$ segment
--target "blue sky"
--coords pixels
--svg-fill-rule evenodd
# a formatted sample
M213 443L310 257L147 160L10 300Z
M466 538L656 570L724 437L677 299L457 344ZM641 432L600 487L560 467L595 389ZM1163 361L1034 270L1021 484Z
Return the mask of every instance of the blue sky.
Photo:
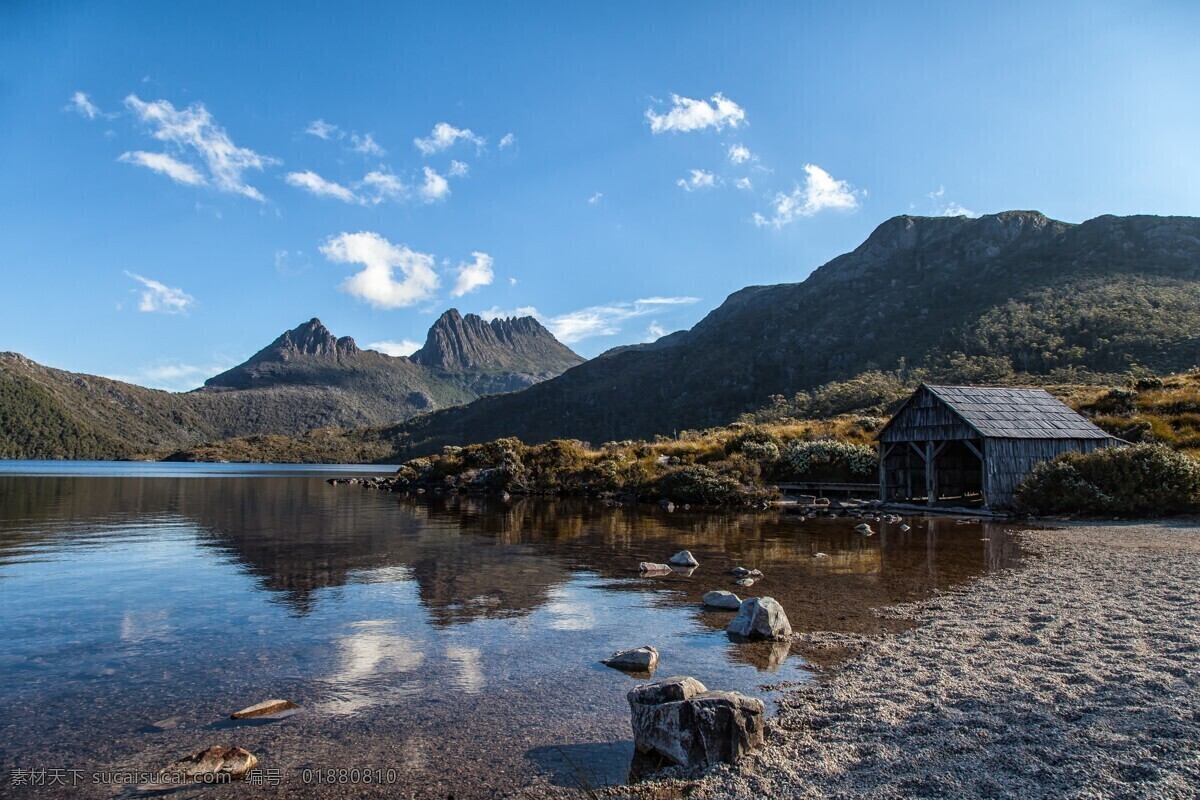
M1104 213L1200 214L1199 6L1192 3L802 3L412 4L206 3L4 3L0 8L0 266L0 348L55 366L181 390L250 355L284 330L317 315L336 333L399 353L419 340L442 309L506 314L530 309L584 356L692 325L730 293L746 285L798 281L895 214L989 213L1018 207L1077 222Z

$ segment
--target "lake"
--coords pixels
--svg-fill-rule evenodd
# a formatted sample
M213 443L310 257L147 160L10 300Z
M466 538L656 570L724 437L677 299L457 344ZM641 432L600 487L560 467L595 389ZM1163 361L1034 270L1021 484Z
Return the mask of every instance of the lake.
M923 597L1015 563L1020 554L1005 526L909 517L910 531L875 523L879 535L862 538L847 519L807 520L776 512L673 512L650 506L609 508L592 501L396 495L325 483L327 477L381 473L380 467L54 462L0 462L0 686L0 796L113 797L122 789L111 782L127 773L159 770L181 756L216 743L243 746L258 756L268 781L178 792L227 797L321 796L488 797L542 781L571 787L582 773L592 785L625 781L633 754L626 691L640 680L599 664L615 650L651 644L660 650L659 677L690 674L710 687L761 696L771 711L777 685L817 679L833 659L783 644L735 644L723 632L733 613L702 609L703 592L720 588L779 599L796 631L877 632L885 625L871 609ZM301 704L302 711L282 721L233 723L227 717L240 708L277 696ZM639 561L664 561L686 547L701 561L691 576L638 577ZM361 770L395 784L314 785L327 769ZM728 570L735 565L761 569L766 577L748 591L733 585ZM44 770L39 786L27 786L29 770Z

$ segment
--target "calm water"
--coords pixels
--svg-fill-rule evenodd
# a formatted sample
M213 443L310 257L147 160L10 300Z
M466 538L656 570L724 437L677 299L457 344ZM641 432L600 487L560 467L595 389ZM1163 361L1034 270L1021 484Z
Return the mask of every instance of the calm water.
M875 631L872 607L923 596L1015 561L1016 547L1000 527L916 520L907 534L885 525L875 537L859 537L848 520L803 521L777 514L709 513L613 508L582 502L403 497L325 483L323 478L347 468L222 465L0 463L0 769L0 796L113 797L119 788L92 784L93 772L158 770L177 757L216 743L244 746L283 776L279 786L234 785L200 791L207 796L360 796L476 797L517 790L538 778L572 786L576 767L594 783L623 781L632 755L625 692L638 680L597 663L616 649L653 643L660 651L659 675L692 674L711 688L733 689L772 700L767 685L812 679L814 666L784 645L732 643L722 632L731 614L701 610L699 599L707 589L732 587L727 570L737 564L763 569L767 577L741 595L771 595L782 602L796 630ZM395 770L398 786L305 787L303 771L338 767ZM233 710L276 696L298 701L304 711L283 721L234 724L225 721ZM686 547L702 562L690 577L638 578L638 561L662 561ZM69 788L12 786L13 770L65 770Z

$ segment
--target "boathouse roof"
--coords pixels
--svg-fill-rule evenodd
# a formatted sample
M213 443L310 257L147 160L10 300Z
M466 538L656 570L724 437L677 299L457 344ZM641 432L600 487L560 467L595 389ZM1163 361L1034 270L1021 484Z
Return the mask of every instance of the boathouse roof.
M925 390L942 402L983 438L1055 439L1113 439L1111 435L1098 427L1044 390L997 387L951 386L922 384L897 412L880 433L879 438L895 423L905 416L905 409Z

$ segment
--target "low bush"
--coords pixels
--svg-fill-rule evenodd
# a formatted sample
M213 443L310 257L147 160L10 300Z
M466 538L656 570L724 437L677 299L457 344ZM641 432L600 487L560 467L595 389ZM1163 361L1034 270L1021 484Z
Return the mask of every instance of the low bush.
M829 481L858 482L871 480L877 473L878 465L876 450L871 446L835 440L821 440L807 441L797 440L791 442L784 448L779 467L780 478L793 481Z
M1110 447L1088 454L1066 453L1051 461L1037 465L1018 487L1015 498L1018 509L1038 514L1069 513L1139 515L1178 511L1200 502L1200 461L1160 444L1140 444L1127 447Z

